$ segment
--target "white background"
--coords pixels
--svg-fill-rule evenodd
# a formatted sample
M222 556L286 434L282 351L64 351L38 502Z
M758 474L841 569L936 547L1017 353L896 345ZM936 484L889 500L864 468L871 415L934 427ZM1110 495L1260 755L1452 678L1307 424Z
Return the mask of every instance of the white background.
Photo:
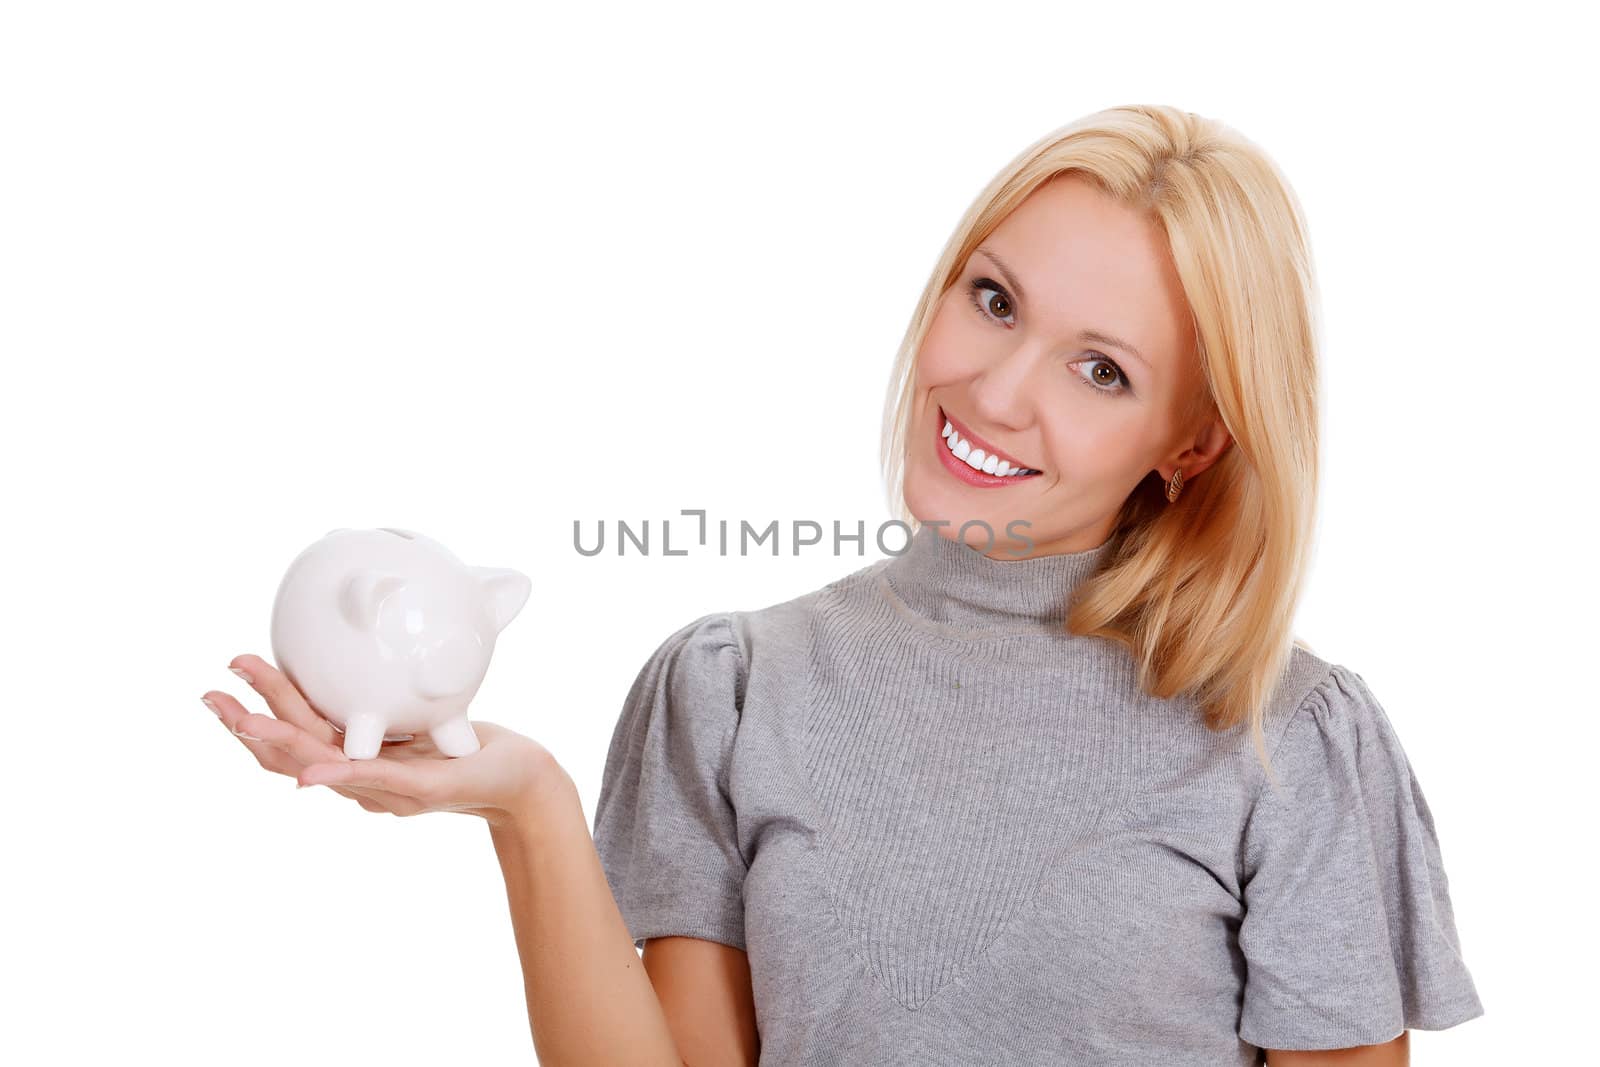
M263 771L197 700L215 686L266 709L225 667L243 651L266 655L270 604L284 565L332 526L407 526L440 539L471 563L517 567L535 578L534 600L506 631L473 713L541 739L577 780L591 818L607 742L633 674L665 635L706 611L756 608L807 592L879 555L581 557L572 548L572 520L659 524L689 507L726 519L876 523L888 516L876 458L889 363L940 246L980 187L1026 143L1079 115L1118 103L1163 102L1224 119L1264 146L1290 175L1310 219L1325 313L1324 484L1316 562L1297 632L1370 682L1398 728L1438 822L1459 932L1488 1014L1447 1032L1413 1032L1414 1063L1553 1062L1589 1049L1592 979L1593 576L1595 324L1595 87L1588 39L1552 5L1522 3L1490 15L1455 6L1136 5L1123 14L1060 2L883 6L315 3L80 4L9 3L0 17L0 268L6 575L3 639L10 741L4 789L4 1058L17 1064L80 1063L144 1052L178 1063L529 1062L533 1054L503 886L484 824L468 815L396 819Z

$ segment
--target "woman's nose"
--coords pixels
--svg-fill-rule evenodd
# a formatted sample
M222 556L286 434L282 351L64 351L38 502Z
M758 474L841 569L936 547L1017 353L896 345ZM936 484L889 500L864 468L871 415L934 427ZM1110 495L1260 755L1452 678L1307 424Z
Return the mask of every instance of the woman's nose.
M1043 367L1042 355L1038 348L1025 343L1016 346L996 358L981 370L973 383L972 394L978 413L991 420L992 424L1015 428L1026 421L1026 412L1037 401L1043 384L1038 380Z

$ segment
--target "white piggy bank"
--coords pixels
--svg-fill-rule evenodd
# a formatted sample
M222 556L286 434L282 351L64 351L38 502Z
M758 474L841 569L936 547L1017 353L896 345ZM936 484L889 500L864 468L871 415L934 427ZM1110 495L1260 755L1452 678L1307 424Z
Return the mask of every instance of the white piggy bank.
M335 529L297 555L281 582L273 608L270 639L276 664L316 710L344 733L343 752L351 759L373 759L384 740L405 740L419 732L427 732L441 753L455 758L477 751L480 744L465 714L486 673L498 633L521 611L531 592L530 579L511 569L467 566L439 543L408 530L385 529Z

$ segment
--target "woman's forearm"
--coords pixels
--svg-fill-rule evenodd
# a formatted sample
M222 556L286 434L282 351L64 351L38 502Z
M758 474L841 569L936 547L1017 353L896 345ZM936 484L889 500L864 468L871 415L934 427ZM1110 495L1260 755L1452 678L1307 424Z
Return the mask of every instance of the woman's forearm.
M539 807L510 822L491 823L490 831L505 879L516 943L523 970L526 1000L536 1055L542 1067L584 1067L591 1064L683 1067L662 1008L613 897L591 837L579 794L567 777Z

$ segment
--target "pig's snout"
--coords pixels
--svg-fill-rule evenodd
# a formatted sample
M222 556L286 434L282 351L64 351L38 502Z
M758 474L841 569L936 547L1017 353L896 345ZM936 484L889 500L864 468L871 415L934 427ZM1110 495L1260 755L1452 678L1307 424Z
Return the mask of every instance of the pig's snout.
M417 688L423 696L433 699L452 697L462 693L480 681L486 667L484 646L476 634L461 631L417 650L416 674Z

